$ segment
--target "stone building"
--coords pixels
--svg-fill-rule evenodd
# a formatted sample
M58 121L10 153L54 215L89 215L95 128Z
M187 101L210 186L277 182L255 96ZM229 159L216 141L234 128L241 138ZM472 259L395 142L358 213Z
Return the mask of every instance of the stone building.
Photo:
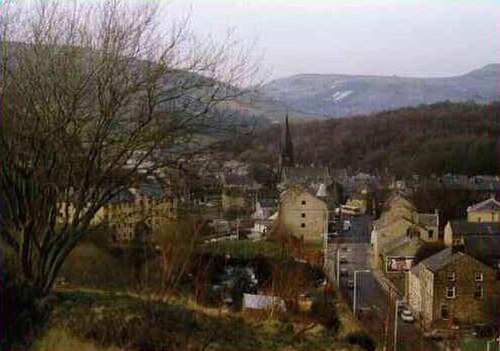
M136 188L131 188L121 192L103 207L103 218L109 224L112 229L112 234L114 243L121 246L128 246L133 240L148 241L152 241L155 235L161 231L166 225L177 217L176 205L176 201L165 196L163 191L158 185L143 185Z
M500 220L500 202L499 202L493 198L490 198L482 202L468 207L467 210L467 221L472 222L494 222L498 223Z
M327 233L329 212L327 204L322 200L305 190L299 188L287 190L281 194L278 210L278 219L280 227L289 234L303 241L306 246L311 246L317 248L322 248Z
M426 243L433 243L439 241L439 215L436 210L434 214L418 213L415 207L406 199L399 195L394 195L390 197L385 206L386 209L378 220L373 222L373 229L371 235L371 240L374 258L377 265L384 270L387 269L388 259L412 259L419 247ZM399 246L404 243L405 249L393 251L393 248ZM404 252L405 256L398 255L398 252Z
M451 220L446 224L444 231L444 243L446 246L450 246L454 244L460 244L465 237L474 235L477 236L500 236L500 222L471 222L463 220Z
M410 270L408 282L408 301L411 308L418 314L424 328L447 329L454 325L471 325L481 323L494 323L497 315L497 304L498 298L496 290L497 278L495 270L469 255L463 252L457 247L450 247L422 261Z

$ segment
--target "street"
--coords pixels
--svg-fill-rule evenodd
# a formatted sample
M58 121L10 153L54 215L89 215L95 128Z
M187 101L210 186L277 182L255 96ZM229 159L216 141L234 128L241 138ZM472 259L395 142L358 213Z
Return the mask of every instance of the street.
M423 334L418 327L418 321L414 323L405 323L398 316L397 329L397 348L394 347L394 331L395 303L393 298L386 292L373 272L370 262L370 249L371 217L367 215L346 217L339 219L337 229L338 235L330 240L327 247L326 262L336 279L339 272L339 291L353 309L354 285L356 286L356 316L373 335L378 339L379 343L385 343L389 346L388 350L409 351L423 350L423 351L440 349L438 345L423 338ZM344 220L351 221L351 230L342 230L342 224ZM356 270L356 281L354 284L354 274Z

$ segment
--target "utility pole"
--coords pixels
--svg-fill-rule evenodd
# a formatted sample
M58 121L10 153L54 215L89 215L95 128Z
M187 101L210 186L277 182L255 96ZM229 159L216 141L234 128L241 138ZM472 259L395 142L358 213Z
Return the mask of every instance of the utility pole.
M236 224L236 232L237 240L240 240L239 231L240 221L239 217L237 217Z
M398 304L399 300L397 299L395 299L395 306L394 311L395 309L394 316L395 320L394 321L394 332L393 349L395 351L397 351L397 337L398 319Z

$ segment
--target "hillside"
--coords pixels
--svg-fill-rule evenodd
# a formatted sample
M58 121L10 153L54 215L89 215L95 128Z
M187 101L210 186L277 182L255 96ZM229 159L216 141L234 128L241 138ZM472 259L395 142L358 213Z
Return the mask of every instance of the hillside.
M293 124L292 132L296 162L300 164L323 164L335 168L349 168L375 172L387 169L399 175L408 175L414 173L425 175L451 172L469 174L498 174L499 139L498 128L498 103L487 105L479 105L471 103L441 103L432 105L400 109L371 116L363 116ZM276 165L278 154L278 143L281 127L274 126L264 132L244 140L240 139L233 144L226 143L225 150L236 150L240 158L252 162L263 162Z
M458 102L473 101L479 103L487 103L494 100L498 100L499 90L500 64L492 64L460 76L441 78L409 78L393 76L322 75L318 74L302 74L272 81L262 87L261 92L276 101L285 104L288 108L306 113L334 117L340 117L373 113L409 106L417 106L421 104L430 104L445 101Z

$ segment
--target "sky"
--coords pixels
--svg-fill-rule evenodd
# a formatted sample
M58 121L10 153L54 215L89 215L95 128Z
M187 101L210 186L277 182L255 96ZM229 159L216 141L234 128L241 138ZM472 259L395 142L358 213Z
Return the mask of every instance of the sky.
M255 55L260 60L261 72L266 80L304 73L392 75L416 77L438 77L459 75L488 64L500 62L500 0L283 0L169 0L167 8L171 16L177 17L189 15L193 30L201 36L211 35L215 39L222 40L230 30L234 30L234 37L241 41L242 45L253 46Z

